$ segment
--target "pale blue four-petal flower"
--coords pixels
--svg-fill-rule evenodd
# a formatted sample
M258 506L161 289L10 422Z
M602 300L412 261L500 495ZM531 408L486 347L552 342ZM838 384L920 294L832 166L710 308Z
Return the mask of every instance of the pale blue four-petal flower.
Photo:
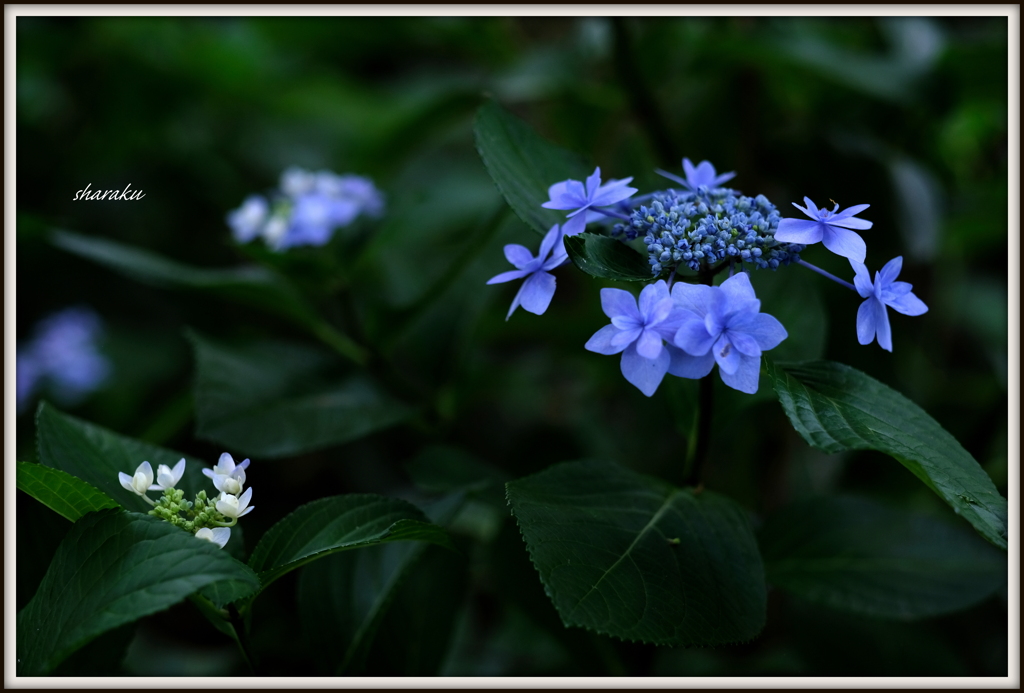
M808 197L804 197L806 208L792 202L794 207L805 213L811 220L785 218L781 219L774 236L777 241L807 245L822 242L831 252L857 262L863 262L866 255L866 245L861 236L850 229L862 230L871 229L873 222L856 218L855 215L869 208L868 204L856 205L840 211L837 203L832 210L817 207Z
M857 318L857 332L859 344L868 345L876 338L880 346L887 351L892 351L891 331L886 306L892 307L896 311L909 316L916 316L927 312L928 308L921 300L912 293L912 284L905 282L895 281L902 267L902 256L890 260L876 275L873 283L865 265L859 262L850 261L855 273L854 284L859 294L866 299L859 308Z
M535 258L526 247L516 244L506 245L504 249L506 258L518 269L499 274L489 280L486 284L495 284L525 278L524 282L514 298L506 318L507 321L515 309L521 305L526 311L539 315L544 313L548 307L555 291L556 279L549 271L566 262L568 258L563 244L563 234L558 225L554 225L548 232L542 241L538 254Z
M759 312L760 306L746 273L740 273L724 281L719 287L678 283L673 287L672 295L676 305L681 309L681 324L674 337L674 343L680 350L673 359L672 373L687 378L701 378L707 376L717 362L724 384L746 393L755 393L758 387L761 353L775 347L789 335L776 318Z
M715 167L707 160L702 161L695 167L687 157L682 159L682 166L687 177L684 179L672 173L656 168L656 173L678 183L694 193L702 186L712 189L718 188L724 183L735 177L735 172L717 174Z
M582 232L588 223L602 216L593 209L615 204L632 196L638 189L626 186L632 181L632 177L619 180L610 180L602 186L600 169L598 166L584 184L572 179L556 183L549 188L549 201L542 204L543 208L559 210L574 210L567 215L568 221L563 224L562 229L565 236L572 236Z

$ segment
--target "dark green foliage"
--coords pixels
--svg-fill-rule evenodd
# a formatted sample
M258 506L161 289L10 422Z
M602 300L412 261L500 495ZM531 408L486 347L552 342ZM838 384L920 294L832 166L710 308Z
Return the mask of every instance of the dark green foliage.
M861 449L875 449L893 456L966 519L990 542L1005 549L1007 538L1007 506L987 474L956 440L918 406L889 387L850 367L832 362L769 365L769 372L780 400L794 427L809 444L827 452Z
M801 598L838 609L887 618L908 619L928 617L963 609L991 595L1007 578L1006 556L963 528L951 526L929 516L891 508L869 500L852 497L815 498L793 505L770 517L758 536L769 582Z
M639 281L648 282L653 279L650 266L645 257L621 242L612 238L589 233L583 233L565 239L566 250L575 266L594 277L619 281Z
M765 620L765 591L763 567L745 511L726 498L713 493L677 488L608 463L577 462L558 465L544 472L507 484L508 498L542 582L565 623L624 639L664 645L708 645L748 641L759 633Z

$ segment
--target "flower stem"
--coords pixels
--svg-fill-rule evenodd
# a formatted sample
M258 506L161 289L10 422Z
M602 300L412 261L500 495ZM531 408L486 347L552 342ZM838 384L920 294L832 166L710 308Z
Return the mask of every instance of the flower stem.
M629 222L630 217L624 214L606 209L603 208L593 207L592 210L598 212L607 216L624 220Z
M852 284L833 275L832 274L801 259L796 261L796 263L822 275L852 290L856 291L856 287Z
M683 485L688 486L698 486L703 481L703 474L710 448L711 424L713 407L714 382L710 374L700 379L698 404L695 417L696 443L689 445L689 452L684 471ZM710 286L713 285L713 278L723 267L719 267L714 270L701 272L698 278L700 283Z
M253 674L257 674L256 660L252 652L245 624L237 608L233 603L226 606L229 618L236 635L236 639L238 643L243 655Z

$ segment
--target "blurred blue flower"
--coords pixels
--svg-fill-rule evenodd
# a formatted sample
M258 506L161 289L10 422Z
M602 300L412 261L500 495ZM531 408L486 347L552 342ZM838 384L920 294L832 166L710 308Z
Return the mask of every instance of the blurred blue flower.
M112 372L111 363L98 351L97 342L102 332L100 318L88 308L72 307L50 316L36 326L32 340L17 353L17 409L22 412L37 390L45 388L59 402L69 406L77 403L100 386Z
M859 308L857 318L857 332L859 344L868 345L877 337L878 344L885 350L892 351L891 331L886 306L892 307L896 311L909 316L916 316L927 312L928 308L921 300L912 293L912 284L905 282L895 281L902 268L902 256L890 260L876 275L873 283L865 264L851 260L851 264L855 272L854 285L859 294L866 299Z
M564 235L572 236L582 232L588 222L600 218L600 214L594 211L595 208L613 205L632 196L638 189L626 186L632 181L632 177L619 180L610 180L602 186L600 168L597 167L592 175L587 178L585 185L579 181L571 179L556 183L549 188L549 201L542 204L544 208L559 210L574 210L567 216L568 220L562 227Z
M701 186L711 189L719 188L724 183L735 177L735 172L717 174L715 167L706 159L695 167L688 158L683 158L682 163L686 179L661 169L656 169L656 173L664 177L677 182L695 194Z
M674 335L674 342L684 353L673 362L673 374L688 378L699 378L707 376L717 361L723 382L730 387L749 394L755 393L758 388L761 353L775 347L788 336L786 330L776 318L759 312L760 306L746 273L739 273L716 287L679 282L673 287L672 296L683 315L680 327Z
M622 353L620 368L625 378L647 396L652 396L667 373L678 374L673 371L672 364L680 355L671 342L681 324L682 314L674 304L665 281L661 280L642 289L639 301L630 293L620 289L607 288L600 290L602 309L612 322L593 335L585 345L586 350L607 355Z
M360 216L379 217L384 211L384 197L369 179L354 175L338 175L328 171L310 172L297 167L292 167L283 172L272 210L264 198L257 195L249 196L242 206L228 214L228 223L237 242L246 243L261 235L269 247L279 251L292 247L308 245L321 246L329 242L337 229L347 226Z
M872 222L856 218L855 215L869 208L868 204L855 205L840 212L838 203L831 211L824 208L817 208L808 197L803 197L806 207L793 203L794 207L805 213L812 221L786 218L780 220L775 236L776 240L804 245L822 242L831 252L857 262L863 262L866 255L866 245L860 235L848 229L866 230L872 227Z
M506 318L507 321L516 308L521 305L526 311L539 315L544 313L549 305L555 291L556 283L555 277L547 272L562 264L568 259L564 246L563 235L558 225L553 225L543 239L536 258L525 246L514 244L506 245L504 249L506 258L518 269L499 274L487 281L487 285L506 282L525 277L525 280L514 298Z
M227 217L227 222L232 231L233 238L239 243L248 243L260 234L269 214L269 205L264 197L257 195L250 195L239 208L229 213Z

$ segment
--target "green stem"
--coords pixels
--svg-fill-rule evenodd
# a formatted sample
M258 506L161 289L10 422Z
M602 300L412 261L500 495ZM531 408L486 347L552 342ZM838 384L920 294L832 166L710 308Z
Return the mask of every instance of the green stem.
M234 604L228 604L226 608L241 651L245 659L253 674L257 674L256 660L252 652L247 630L244 621L237 608Z
M704 471L710 448L711 426L713 407L714 382L710 374L700 379L698 402L694 425L696 436L691 435L688 445L688 451L684 474L684 485L691 486L698 486L703 480ZM699 282L709 286L713 285L713 277L729 264L724 263L712 270L701 272L698 276Z
M365 366L369 358L366 350L346 335L336 330L325 322L318 322L311 324L311 331L325 343L343 356L360 366Z

